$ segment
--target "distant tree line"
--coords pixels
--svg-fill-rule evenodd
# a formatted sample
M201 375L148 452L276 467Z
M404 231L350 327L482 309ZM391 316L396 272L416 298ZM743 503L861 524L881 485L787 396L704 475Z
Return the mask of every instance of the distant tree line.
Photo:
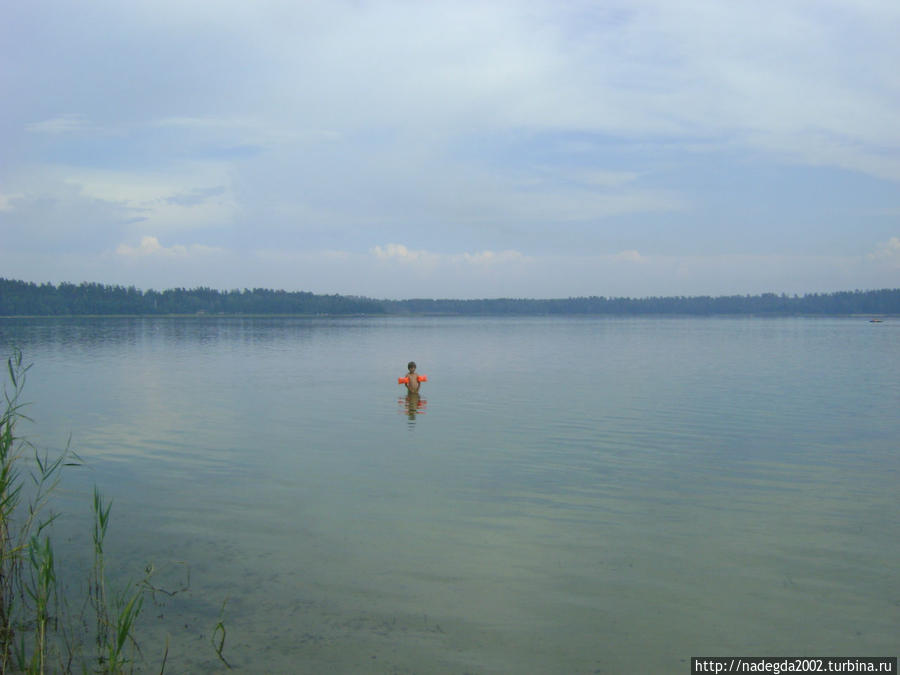
M865 314L876 315L900 315L900 289L860 290L820 294L792 295L768 293L760 295L647 297L643 298L576 297L564 299L525 299L437 300L431 299L379 300L355 296L327 295L260 288L224 291L201 287L192 289L177 288L159 291L89 283L40 284L0 278L0 316L23 316L211 314L382 315L464 315L487 316L512 315L837 315Z
M135 288L87 283L38 284L0 278L0 316L29 315L148 315L179 314L299 314L309 315L328 314L383 314L385 310L382 303L370 299L338 295L320 295L307 292L289 292L281 290L253 289L222 291L203 287L192 289L177 288L160 291L151 290L143 291Z
M389 314L516 315L739 315L836 315L869 314L877 315L900 314L900 288L869 291L852 291L821 294L792 295L768 293L760 295L647 297L643 298L577 297L562 299L515 299L447 300L416 299L384 302Z

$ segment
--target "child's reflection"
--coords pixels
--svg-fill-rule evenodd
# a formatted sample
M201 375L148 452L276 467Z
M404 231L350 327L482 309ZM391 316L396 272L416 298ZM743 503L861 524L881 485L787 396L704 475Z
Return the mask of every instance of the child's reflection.
M427 404L427 400L421 398L418 393L410 393L404 398L398 399L402 412L407 415L408 419L411 423L415 422L417 416L426 413L425 408Z

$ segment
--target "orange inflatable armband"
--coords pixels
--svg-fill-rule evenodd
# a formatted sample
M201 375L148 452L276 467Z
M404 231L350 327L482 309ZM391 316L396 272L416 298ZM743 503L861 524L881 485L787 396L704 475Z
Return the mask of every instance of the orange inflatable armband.
M398 384L409 384L409 376L404 377L398 377ZM427 381L427 375L417 375L417 381L421 383Z

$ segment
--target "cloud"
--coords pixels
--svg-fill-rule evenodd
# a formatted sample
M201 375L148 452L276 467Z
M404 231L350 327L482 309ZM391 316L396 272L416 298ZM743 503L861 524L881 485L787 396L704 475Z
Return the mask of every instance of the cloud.
M30 123L26 125L25 130L31 133L56 135L77 132L81 132L90 129L91 126L82 115L72 114L65 114L39 122Z
M531 259L516 250L505 250L499 251L485 250L452 254L444 254L431 252L423 250L412 250L401 244L392 243L382 246L376 246L370 251L376 258L383 261L395 261L408 264L422 264L430 266L441 264L463 264L482 267L512 263L519 263L526 262Z
M18 193L6 194L0 193L0 211L11 211L14 207L14 202L21 202L25 196L23 193Z
M887 262L900 266L900 237L891 237L888 241L879 243L876 250L867 256L869 260Z
M82 78L72 77L93 66L99 80L140 64L140 86L125 89L114 103L129 111L144 109L159 128L236 134L267 129L292 134L321 129L340 138L367 130L396 130L417 140L498 130L559 131L671 140L722 139L769 152L778 149L778 141L815 134L833 145L832 163L875 161L875 150L885 143L897 148L895 63L899 54L889 26L897 26L897 8L890 2L870 2L842 8L826 3L787 3L765 0L749 5L692 0L675 5L664 0L614 1L602 4L534 2L524 11L519 3L436 2L413 6L406 3L226 3L227 11L214 12L201 2L189 11L153 10L157 3L105 4L103 11L80 16L64 6L40 34L67 43L78 58L57 64L60 90L68 95ZM122 63L100 63L88 48L99 43L113 46ZM79 116L61 115L46 121L47 130L77 127ZM785 151L805 162L812 148L801 141ZM110 25L129 32L129 46L111 41ZM189 90L191 106L170 105ZM66 35L71 23L83 27L83 35Z
M112 199L101 199L89 194L80 186L47 175L37 186L26 180L18 186L22 188L20 192L5 195L0 201L0 230L3 234L4 246L12 250L45 250L59 252L65 250L84 252L99 250L106 247L134 224L146 219L146 211L140 207Z
M648 262L648 259L640 254L637 250L624 250L613 256L614 260L618 261L634 263L644 263Z
M396 261L407 263L424 262L433 262L439 257L422 250L412 250L401 244L390 243L383 246L376 245L371 251L379 260Z
M164 170L116 170L61 166L53 168L52 172L62 177L65 183L96 202L116 204L125 209L139 213L143 228L174 233L203 228L220 227L231 222L238 207L228 184L222 182L228 180L226 164L219 162L189 162L171 166Z
M217 254L223 251L218 248L195 244L188 246L177 244L167 247L162 245L155 236L143 236L138 246L133 246L124 243L119 245L115 251L117 255L127 258L144 258L148 257L175 258L185 259L191 256Z
M472 253L464 253L460 256L450 256L454 260L461 260L469 264L480 265L491 265L502 264L512 262L526 262L530 259L520 252L513 250L505 250L497 252L489 250L485 250Z
M163 117L149 120L145 125L151 129L160 130L173 136L195 142L198 140L226 145L230 147L265 148L273 148L285 143L308 142L327 142L341 139L340 132L328 129L298 127L296 123L279 124L269 116L263 118L251 116L211 116L189 117L185 116Z
M174 195L165 198L166 203L179 206L196 206L206 202L213 197L223 195L226 191L225 186L216 186L218 187L200 188L196 188L188 192Z
M167 128L165 127L184 128L194 130L222 129L229 130L246 126L249 122L234 118L212 117L213 116L202 117L173 116L171 117L164 117L151 122L152 126Z

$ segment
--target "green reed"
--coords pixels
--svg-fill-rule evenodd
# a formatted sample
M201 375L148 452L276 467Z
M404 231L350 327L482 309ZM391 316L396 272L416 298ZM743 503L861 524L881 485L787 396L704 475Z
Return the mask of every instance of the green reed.
M17 433L18 422L27 419L20 399L29 367L23 365L21 352L16 350L7 361L7 371L11 387L4 387L3 393L5 405L0 416L0 673L12 668L31 673L44 673L49 647L47 630L57 604L57 585L52 545L48 536L40 536L57 517L48 508L49 496L57 485L63 465L79 462L78 457L67 448L56 459L50 460L47 454L42 455ZM32 487L28 499L22 499L26 479L19 468L27 454L33 454L35 467L28 474ZM26 634L32 632L32 638L26 641Z
M89 592L96 619L96 643L99 662L109 643L109 619L106 598L104 543L108 526L111 503L104 507L100 491L95 485L93 496L93 510L94 516L92 541L94 555Z
M87 593L80 615L67 616L65 594L61 591L50 533L50 527L59 515L51 510L50 499L61 478L63 467L83 464L68 444L56 458L40 452L16 431L19 422L28 421L21 398L29 366L23 365L22 352L16 349L7 361L8 385L4 385L0 416L0 673L19 672L35 675L75 672L109 674L131 673L141 653L135 634L145 595L161 593L171 597L190 588L190 569L185 586L169 592L150 583L155 568L148 564L141 579L116 592L109 592L106 576L106 540L112 506L95 485L93 493L93 564L89 575ZM222 612L211 634L212 647L226 667L231 667L223 654L226 631ZM169 651L167 635L160 673L164 673ZM86 656L85 644L93 643L92 656ZM84 615L89 604L93 612L92 622Z
M35 535L29 543L28 552L31 573L25 589L33 604L34 612L34 625L33 650L30 662L27 666L27 673L44 673L47 653L47 632L51 603L57 599L57 582L52 548L49 537L44 537L42 543Z
M51 458L47 452L41 453L17 432L20 422L28 421L21 398L29 366L24 365L21 351L15 350L6 365L7 384L3 388L3 404L0 414L0 673L17 672L40 674L47 672L72 672L73 661L82 648L73 642L75 631L61 624L60 584L56 572L56 562L49 528L59 515L50 509L50 498L60 481L63 467L82 464L80 458L67 446L58 456ZM98 653L94 673L123 673L130 662L125 656L127 645L136 646L133 630L143 602L143 590L117 594L111 609L107 600L103 544L110 518L110 505L104 505L99 490L95 488L94 567L91 576L89 596L97 617L96 626Z
M152 567L148 567L144 580L139 584L131 585L134 590L121 592L115 596L112 618L107 600L105 572L104 544L110 516L111 503L105 505L99 489L95 485L93 499L94 524L93 529L94 561L91 575L90 598L95 611L96 631L97 663L102 672L118 673L123 672L128 664L132 662L125 654L128 645L139 651L133 632L134 626L142 608L144 590L148 585Z

